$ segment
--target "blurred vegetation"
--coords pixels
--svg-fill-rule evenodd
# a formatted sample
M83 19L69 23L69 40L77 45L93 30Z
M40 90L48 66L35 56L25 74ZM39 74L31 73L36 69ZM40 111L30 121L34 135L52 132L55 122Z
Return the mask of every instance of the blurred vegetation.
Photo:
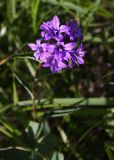
M114 0L59 0L0 0L0 159L3 160L51 160L92 160L113 160L114 158L114 103L114 48ZM66 20L77 19L82 28L84 36L84 40L83 41L85 49L87 52L85 59L85 65L61 72L57 74L51 74L49 69L39 68L39 64L32 59L33 54L27 46L27 43L34 42L40 35L39 27L42 22L51 19L54 15L58 15L63 24ZM34 106L33 101L36 106L36 120L33 119L32 111Z

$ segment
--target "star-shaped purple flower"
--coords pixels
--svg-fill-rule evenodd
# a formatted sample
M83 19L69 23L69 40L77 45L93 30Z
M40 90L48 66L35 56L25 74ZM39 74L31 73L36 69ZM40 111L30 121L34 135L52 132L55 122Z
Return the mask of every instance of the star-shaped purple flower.
M58 40L58 41L63 38L62 34L60 32L60 22L58 17L57 16L53 16L55 17L50 21L44 22L40 27L41 31L42 29L41 36L46 40L48 40L52 38Z
M61 28L60 32L63 33L64 33L69 37L71 41L79 41L77 40L82 41L83 39L83 35L81 29L78 25L76 20L75 20L71 22L67 22L66 25L62 25Z

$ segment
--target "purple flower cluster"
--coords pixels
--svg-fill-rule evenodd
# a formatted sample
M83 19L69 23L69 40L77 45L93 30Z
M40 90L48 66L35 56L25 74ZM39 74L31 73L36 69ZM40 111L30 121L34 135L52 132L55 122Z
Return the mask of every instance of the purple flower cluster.
M75 64L84 64L84 60L83 58L85 54L85 52L83 49L82 43L83 37L81 30L77 23L77 21L68 22L67 21L65 25L60 25L59 17L55 16L54 17L51 21L44 22L40 27L41 31L41 39L36 40L36 44L30 43L28 45L34 52L34 56L36 61L40 60L41 61L43 65L41 66L46 67L50 67L51 71L54 72L58 72L63 69L66 68L71 68L75 66Z

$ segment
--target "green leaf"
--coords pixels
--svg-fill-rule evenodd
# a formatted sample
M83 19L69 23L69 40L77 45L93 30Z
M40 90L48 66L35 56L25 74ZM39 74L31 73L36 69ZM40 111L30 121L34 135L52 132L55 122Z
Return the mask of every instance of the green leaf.
M32 76L34 77L36 72L33 66L29 60L27 59L25 59L25 62Z
M51 160L64 160L64 155L61 153L56 151L56 152L53 153Z
M13 72L13 102L15 107L18 101L18 97L16 85L15 76ZM17 69L16 68L16 59L14 59L13 62L13 70Z
M40 2L40 0L32 0L31 2L32 10L31 8L32 21L32 25L34 33L38 32L37 31L37 20L38 10Z
M42 123L39 123L34 121L30 121L28 125L28 128L31 128L34 136L36 139L38 138L43 128L43 127ZM27 130L28 130L28 129L27 128Z
M17 73L13 71L14 74L19 83L23 86L30 96L33 101L34 97L31 90L30 89L29 90L30 86L28 86L28 83L24 81L24 83L19 76L18 74L17 76Z
M60 107L60 108L64 106L64 107L73 106L93 106L92 109L95 105L96 108L98 105L98 109L100 105L101 107L105 105L105 108L108 108L112 106L113 104L114 106L114 98L105 98L101 97L103 98L55 98L51 100L45 99L41 99L39 104L38 100L35 101L36 104L46 107L56 107L54 108ZM20 106L26 106L30 105L28 106L32 105L32 101L30 100L27 100L23 101L19 101L18 104Z
M21 132L10 124L10 123L1 119L0 118L0 123L8 130L13 133L14 133L19 136L21 135Z
M9 20L12 21L16 16L16 0L7 0L7 17L9 17Z
M68 138L64 130L59 126L58 125L58 130L64 143L67 144L69 143Z
M114 146L113 145L109 143L105 143L105 148L108 156L110 160L114 160L114 157L111 151L111 150L114 151Z
M0 127L0 132L1 132L5 135L10 138L12 138L12 134L9 132L11 131L9 131L5 128L1 126Z
M59 3L62 7L74 10L78 12L86 12L86 9L81 7L81 6L74 4L70 2L63 2L65 1Z
M104 8L100 7L97 11L98 14L103 17L108 18L113 18L113 17L112 13Z

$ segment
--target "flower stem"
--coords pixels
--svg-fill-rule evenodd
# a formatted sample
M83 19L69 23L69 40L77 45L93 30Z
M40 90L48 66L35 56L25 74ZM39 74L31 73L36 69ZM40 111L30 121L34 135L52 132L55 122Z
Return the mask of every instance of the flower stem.
M36 82L36 80L38 75L39 69L40 69L42 64L39 64L36 71L32 85L32 92L33 96L32 101L32 114L33 120L36 120L37 116L36 114L36 110L35 97L36 97L35 94L35 88L37 80Z
M33 100L32 105L32 114L33 120L36 120L36 107L35 100L35 96L34 87L33 89L33 97L32 102Z

